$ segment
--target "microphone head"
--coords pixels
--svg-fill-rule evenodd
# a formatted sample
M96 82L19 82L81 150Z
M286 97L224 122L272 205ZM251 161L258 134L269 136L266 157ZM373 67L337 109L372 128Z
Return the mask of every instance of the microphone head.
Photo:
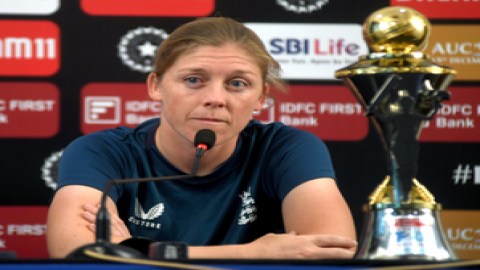
M207 146L207 149L209 149L214 146L216 140L216 136L214 132L212 130L208 129L202 129L196 133L194 141L194 146L196 147L201 144L203 144Z

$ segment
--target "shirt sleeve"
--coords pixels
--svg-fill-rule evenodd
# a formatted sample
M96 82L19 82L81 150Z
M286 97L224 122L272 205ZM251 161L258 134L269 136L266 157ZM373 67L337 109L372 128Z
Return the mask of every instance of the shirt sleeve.
M63 186L72 185L82 185L91 187L99 190L103 192L106 183L112 179L121 179L125 174L125 160L122 154L122 146L111 138L107 139L102 133L93 133L81 137L72 142L64 151L60 160L59 169L59 173L57 190ZM117 185L111 188L109 195L116 202L121 195L122 187Z
M283 200L290 191L297 186L307 181L324 177L336 179L330 155L325 143L315 135L309 132L291 127L285 126L275 136L272 141L273 142L267 154L267 168L266 173L267 183L271 186L266 188L275 194L273 195Z

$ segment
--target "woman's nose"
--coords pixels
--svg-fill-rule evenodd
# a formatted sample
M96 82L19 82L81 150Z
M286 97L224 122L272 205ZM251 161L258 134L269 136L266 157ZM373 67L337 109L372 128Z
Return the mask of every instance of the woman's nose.
M222 108L226 106L226 90L223 84L224 83L214 83L205 89L204 94L204 106L209 107L215 107Z

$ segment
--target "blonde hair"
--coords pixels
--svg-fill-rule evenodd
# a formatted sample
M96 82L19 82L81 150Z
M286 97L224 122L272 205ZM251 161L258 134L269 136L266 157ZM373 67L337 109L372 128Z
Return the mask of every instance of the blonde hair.
M234 44L245 50L257 63L261 71L263 80L270 85L285 93L288 92L285 81L280 76L281 68L279 64L267 51L262 41L253 31L242 24L230 18L218 17L204 17L185 24L176 29L166 40L162 42L157 51L153 71L160 81L163 75L175 62L180 56L194 48L203 45L215 46L219 47L226 44Z

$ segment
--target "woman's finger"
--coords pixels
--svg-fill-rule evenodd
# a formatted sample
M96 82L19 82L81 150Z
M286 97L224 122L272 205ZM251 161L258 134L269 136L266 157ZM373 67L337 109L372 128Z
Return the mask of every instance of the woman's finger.
M99 208L90 204L85 204L84 206L84 210L96 216L98 212L98 210Z
M96 231L96 225L92 223L90 224L88 224L87 227L89 230L95 233Z
M131 237L130 233L128 229L124 223L120 218L117 213L113 213L112 211L108 210L110 217L110 228L112 236L122 236ZM95 232L96 228L95 226L96 222L96 218L100 206L98 205L85 204L83 207L85 211L81 216L90 223L87 227L90 231Z
M86 211L82 213L82 217L91 224L95 224L96 220L96 215L95 215L90 212Z

